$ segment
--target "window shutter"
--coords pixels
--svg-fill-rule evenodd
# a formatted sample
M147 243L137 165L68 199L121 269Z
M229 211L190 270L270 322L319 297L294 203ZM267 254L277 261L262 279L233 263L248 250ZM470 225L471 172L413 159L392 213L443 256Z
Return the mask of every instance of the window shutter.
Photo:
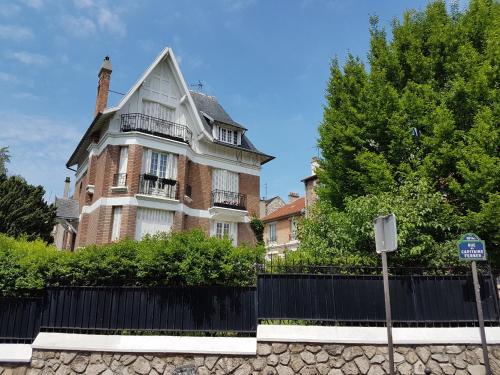
M112 209L112 215L113 215L112 219L113 221L112 226L111 241L115 241L119 239L120 238L121 218L122 207L120 206L114 206Z

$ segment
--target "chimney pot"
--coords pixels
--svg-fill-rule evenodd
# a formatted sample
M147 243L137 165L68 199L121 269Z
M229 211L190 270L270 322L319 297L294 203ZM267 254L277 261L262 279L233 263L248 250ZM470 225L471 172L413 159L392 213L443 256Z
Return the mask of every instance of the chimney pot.
M66 177L65 180L63 196L64 198L68 198L69 197L70 183L70 177Z
M290 192L288 195L288 202L291 203L298 199L299 198L299 194L295 192Z

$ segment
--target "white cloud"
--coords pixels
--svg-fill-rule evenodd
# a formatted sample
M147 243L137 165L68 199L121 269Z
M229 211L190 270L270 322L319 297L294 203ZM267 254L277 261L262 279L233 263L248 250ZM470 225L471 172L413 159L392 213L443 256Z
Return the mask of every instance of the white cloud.
M118 14L114 13L109 9L104 7L100 7L98 13L98 23L101 28L109 32L118 36L126 36L126 27Z
M7 57L26 65L44 65L50 62L50 60L47 56L40 54L23 51L13 52L7 53Z
M38 9L42 8L44 4L44 0L23 0L24 3L28 6L33 8Z
M0 7L0 16L9 17L10 17L19 12L21 8L20 7L19 5L15 4L1 4Z
M85 37L94 34L96 31L96 26L94 22L89 18L83 16L77 17L69 15L64 15L61 20L61 24L65 31L77 36L81 37Z
M3 111L0 111L0 130L2 146L9 146L11 157L11 162L8 166L9 174L20 174L33 184L40 184L44 186L48 196L62 193L64 178L73 174L65 169L65 163L84 132L77 128L73 122L67 122L56 118L34 115L28 115Z
M0 81L5 82L17 82L18 80L16 76L8 73L2 72L0 72Z
M0 39L15 41L19 41L32 38L33 34L30 29L21 26L13 25L0 25Z
M95 5L93 0L75 0L73 1L74 5L78 8L90 8L94 6Z
M223 4L226 10L233 11L239 11L249 7L253 5L256 1L254 0L223 0Z

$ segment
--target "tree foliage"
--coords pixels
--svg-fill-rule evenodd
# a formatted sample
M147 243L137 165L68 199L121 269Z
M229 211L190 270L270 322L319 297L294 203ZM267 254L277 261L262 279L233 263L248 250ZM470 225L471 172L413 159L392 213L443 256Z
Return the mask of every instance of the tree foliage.
M138 286L197 285L229 285L242 286L253 285L255 281L255 264L263 260L263 248L245 246L233 247L231 239L209 237L199 229L188 232L154 235L139 241L127 239L107 245L99 246L92 245L73 252L60 251L41 240L30 241L25 238L18 239L0 234L0 295L21 295L32 294L42 290L46 286L89 286L93 285Z
M10 157L8 147L0 147L0 175L5 175L7 172L6 164L10 161Z
M0 233L5 233L11 236L17 237L23 235L30 239L40 238L45 241L51 242L51 232L53 228L56 212L56 208L52 205L47 204L44 198L45 191L42 186L34 186L27 183L26 180L19 176L13 176L7 177L5 174L0 176Z
M349 55L343 67L334 59L331 64L331 76L327 88L324 118L319 128L319 144L322 154L318 173L321 183L318 192L323 203L339 211L333 214L348 220L347 214L354 214L353 207L387 200L388 208L398 209L397 187L407 189L416 180L425 181L426 193L411 201L415 206L405 206L412 212L416 206L426 210L425 200L430 196L439 199L439 208L447 212L453 224L475 232L486 241L489 248L497 252L500 246L498 230L500 206L500 160L499 156L500 132L499 120L500 116L500 3L488 0L472 0L464 13L458 13L455 8L448 12L444 1L431 2L423 12L407 11L401 20L393 20L391 40L378 24L375 16L371 20L371 43L368 57L369 69L356 57ZM426 242L426 230L417 226L414 238L423 241L413 245L405 244L404 250L414 254L420 253L419 247L430 249ZM437 253L452 238L432 235ZM434 221L435 231L440 232L447 222ZM415 193L422 193L417 183ZM370 222L374 217L366 217Z

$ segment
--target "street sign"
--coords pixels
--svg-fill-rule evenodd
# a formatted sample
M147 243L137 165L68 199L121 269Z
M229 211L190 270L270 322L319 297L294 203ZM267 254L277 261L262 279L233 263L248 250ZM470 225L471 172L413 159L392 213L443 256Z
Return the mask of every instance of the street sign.
M376 252L378 253L395 251L397 248L397 240L396 217L394 213L389 215L377 217L374 221Z
M486 252L485 242L481 240L478 236L473 233L467 233L463 235L458 243L459 257L460 260L469 261L486 260L487 257Z

